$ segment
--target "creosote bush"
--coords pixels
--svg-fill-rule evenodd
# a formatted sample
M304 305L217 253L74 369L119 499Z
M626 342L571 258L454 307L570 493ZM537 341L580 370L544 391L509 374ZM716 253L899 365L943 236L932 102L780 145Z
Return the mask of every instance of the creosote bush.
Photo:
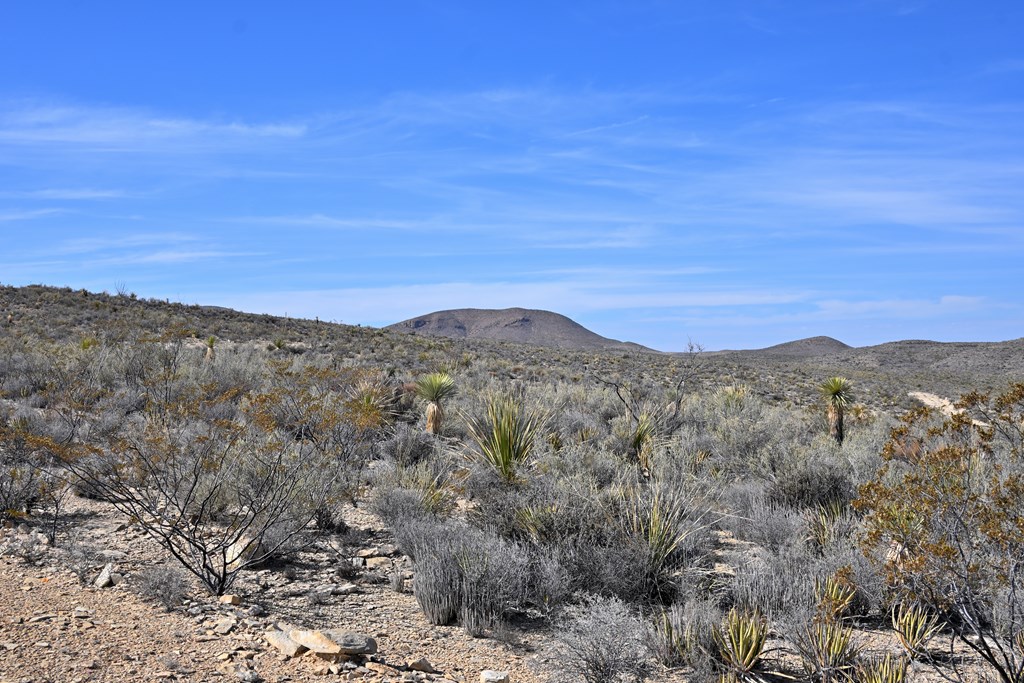
M907 414L882 452L886 462L874 481L864 486L856 506L867 515L864 546L884 571L898 602L915 602L939 617L955 639L974 651L1003 683L1020 683L1024 678L1024 653L1017 645L1024 628L1024 382L993 398L980 394L967 395L956 404L960 412L944 419L923 408Z

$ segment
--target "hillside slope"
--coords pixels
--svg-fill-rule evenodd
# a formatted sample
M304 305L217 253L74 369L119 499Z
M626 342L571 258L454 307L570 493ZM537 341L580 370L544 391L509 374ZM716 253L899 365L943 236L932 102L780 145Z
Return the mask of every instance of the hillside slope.
M639 345L606 338L591 331L565 316L548 311L518 308L503 309L461 309L438 311L390 325L386 329L411 333L419 335L463 339L485 339L569 349L610 350L650 350Z

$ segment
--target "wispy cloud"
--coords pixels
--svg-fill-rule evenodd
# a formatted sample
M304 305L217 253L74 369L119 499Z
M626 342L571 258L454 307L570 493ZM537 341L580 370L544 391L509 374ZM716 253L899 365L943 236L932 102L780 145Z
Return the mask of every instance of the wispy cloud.
M118 199L126 197L127 193L123 190L115 189L71 188L50 188L45 189L14 191L0 191L0 198L8 198L42 200L89 200Z
M26 210L4 212L0 211L0 222L10 222L23 221L37 219L62 213L63 209L51 208L46 209Z
M57 252L67 254L83 254L110 251L120 251L144 247L178 245L197 242L201 239L196 235L180 232L152 232L148 233L115 234L110 236L100 237L74 238L61 241L56 247Z
M307 133L307 125L299 123L252 123L234 120L220 121L159 115L141 109L51 105L25 102L0 105L0 144L21 145L57 144L125 151L160 149L171 154L179 144L192 147L229 147L245 140L275 138L293 139L301 137Z

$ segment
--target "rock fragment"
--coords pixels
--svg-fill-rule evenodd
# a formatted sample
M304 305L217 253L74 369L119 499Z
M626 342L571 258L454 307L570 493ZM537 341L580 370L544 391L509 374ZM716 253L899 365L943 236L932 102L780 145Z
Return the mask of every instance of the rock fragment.
M486 670L481 672L480 677L480 683L510 683L510 677L508 672L502 671Z

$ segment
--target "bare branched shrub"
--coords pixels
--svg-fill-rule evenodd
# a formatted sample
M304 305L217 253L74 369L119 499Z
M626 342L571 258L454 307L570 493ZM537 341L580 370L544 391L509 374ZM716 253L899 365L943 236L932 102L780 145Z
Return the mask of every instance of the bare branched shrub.
M461 575L461 594L460 621L467 634L481 638L486 632L501 628L509 611L522 605L531 582L529 559L525 550L486 533L478 532L464 538L457 559Z
M245 408L235 420L205 418L214 403L237 400L237 392L211 396L204 387L191 384L184 375L180 339L174 335L149 343L156 347L140 355L139 385L149 396L145 409L124 422L120 430L103 443L73 443L56 451L73 476L98 492L102 498L136 521L212 593L221 594L231 585L239 571L285 552L330 496L338 474L337 463L351 454L347 415L328 387L334 376L316 368L296 377L278 367L279 376L293 377L297 386L291 391L277 390L245 396ZM157 360L151 368L143 361L150 355ZM282 424L282 415L295 418Z

